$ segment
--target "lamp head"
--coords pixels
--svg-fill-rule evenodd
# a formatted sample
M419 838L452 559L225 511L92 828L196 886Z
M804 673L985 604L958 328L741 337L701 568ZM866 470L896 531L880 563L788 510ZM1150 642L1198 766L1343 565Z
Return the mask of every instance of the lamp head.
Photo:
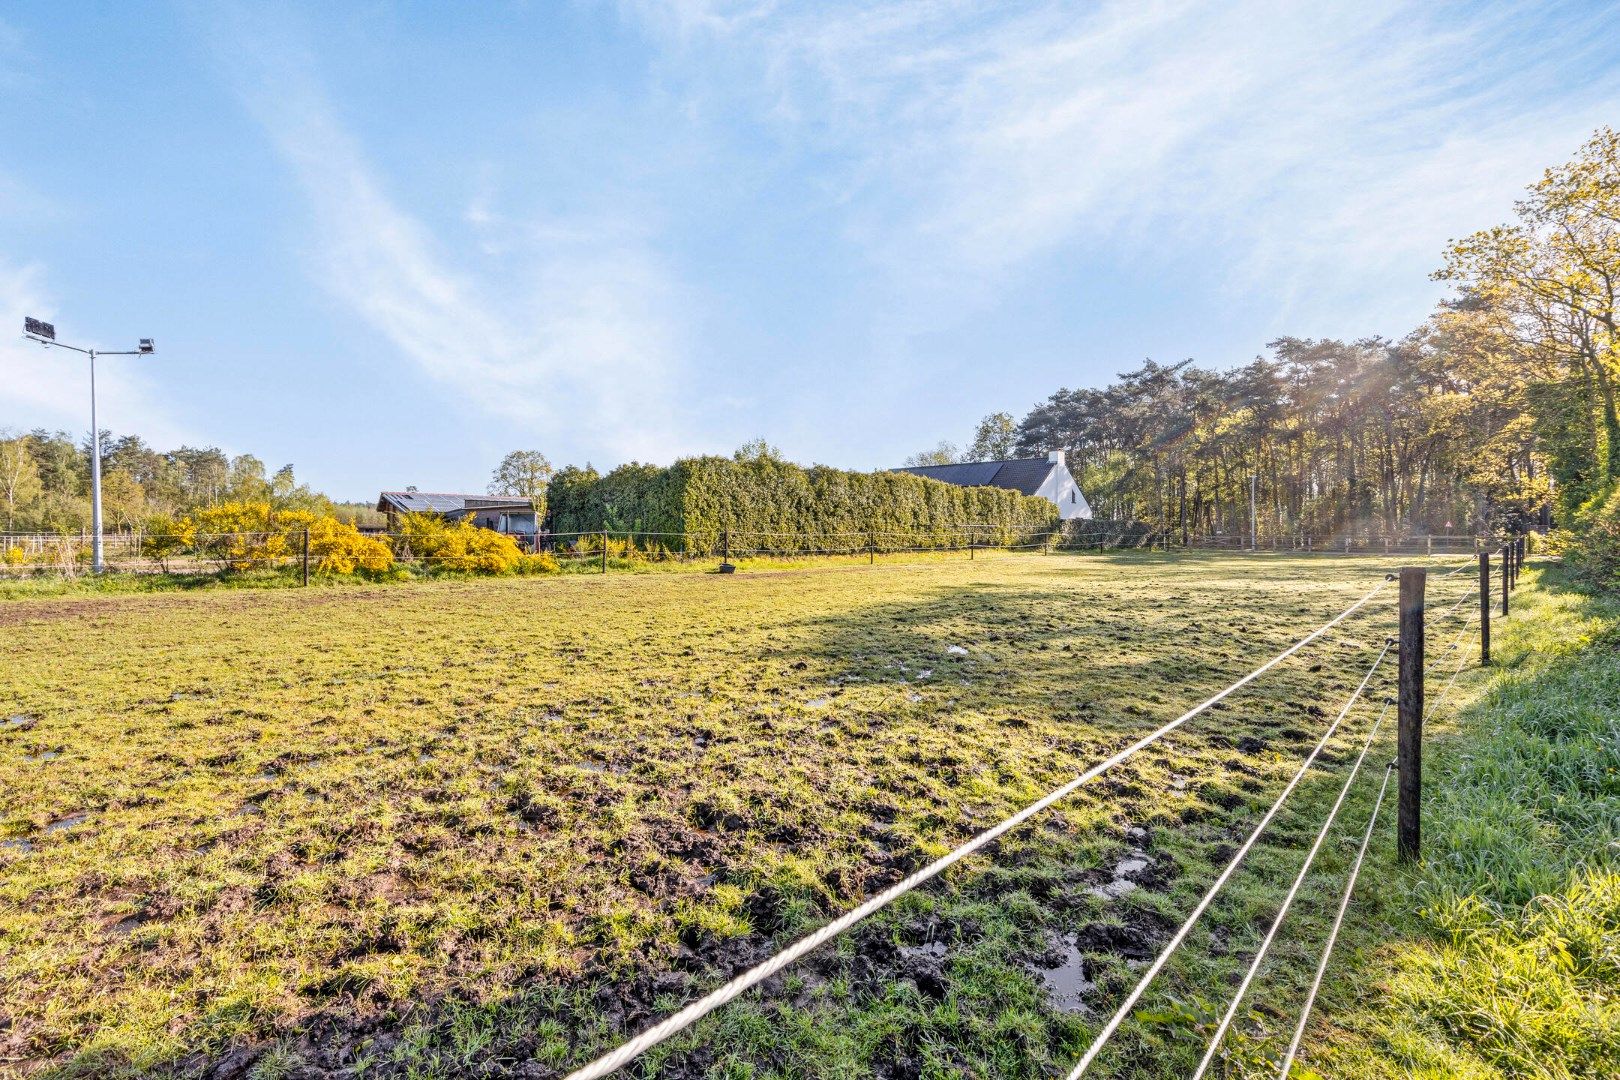
M138 350L140 354L150 354L155 351L153 339L147 338L139 339Z

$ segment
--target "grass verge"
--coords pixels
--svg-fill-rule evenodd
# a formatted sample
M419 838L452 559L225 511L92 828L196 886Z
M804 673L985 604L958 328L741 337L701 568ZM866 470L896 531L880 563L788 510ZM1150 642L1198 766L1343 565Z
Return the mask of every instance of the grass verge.
M1363 879L1344 956L1336 963L1307 1048L1316 1074L1357 1080L1397 1076L1475 1080L1594 1078L1620 1076L1620 659L1620 599L1576 592L1561 569L1527 572L1508 621L1496 625L1495 670L1478 681L1476 696L1426 754L1425 859L1415 872L1374 865Z

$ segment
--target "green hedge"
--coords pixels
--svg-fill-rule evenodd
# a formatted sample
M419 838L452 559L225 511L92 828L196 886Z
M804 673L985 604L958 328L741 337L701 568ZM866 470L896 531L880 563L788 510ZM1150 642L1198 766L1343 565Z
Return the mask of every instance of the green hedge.
M732 550L766 549L787 552L818 550L865 550L869 536L879 551L920 547L953 548L969 542L1005 545L1026 542L1058 526L1057 509L1051 502L1004 489L959 487L903 472L856 473L820 466L804 467L767 458L739 462L730 458L700 457L679 460L666 469L632 462L603 476L590 469L564 468L552 479L549 495L552 531L560 535L598 530L660 542L673 549L709 554L719 550L722 532L729 529Z

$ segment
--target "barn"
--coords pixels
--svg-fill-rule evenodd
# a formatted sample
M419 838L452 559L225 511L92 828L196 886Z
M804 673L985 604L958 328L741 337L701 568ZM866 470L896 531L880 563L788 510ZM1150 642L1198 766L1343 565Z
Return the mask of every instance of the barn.
M470 520L475 526L530 539L537 531L535 508L532 499L502 495L475 495L456 493L429 493L408 489L404 491L385 491L380 493L376 509L387 515L390 529L396 526L400 515L408 513L435 513L451 521Z

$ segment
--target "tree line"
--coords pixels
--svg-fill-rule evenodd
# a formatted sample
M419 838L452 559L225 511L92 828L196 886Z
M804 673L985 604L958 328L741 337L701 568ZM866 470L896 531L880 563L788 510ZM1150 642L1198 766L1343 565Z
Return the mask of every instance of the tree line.
M137 435L116 437L104 430L101 437L104 526L111 530L133 530L155 520L171 520L189 512L227 502L267 502L279 510L332 514L347 509L351 518L357 507L342 507L296 480L292 464L270 472L261 460L249 454L229 456L217 447L184 447L158 452ZM0 525L9 533L73 533L89 528L91 521L91 446L88 437L78 442L67 432L36 429L21 434L0 430Z
M1455 286L1430 319L1400 340L1278 339L1248 365L1222 372L1191 362L1141 364L1102 388L1060 389L1017 422L1003 412L984 419L966 455L947 442L908 461L908 465L1038 454L1060 447L1099 515L1145 521L1189 539L1248 532L1252 491L1261 536L1413 535L1545 527L1555 518L1576 527L1614 492L1620 465L1620 340L1614 299L1620 280L1620 136L1604 127L1566 163L1548 170L1515 206L1515 220L1449 243L1434 277Z

